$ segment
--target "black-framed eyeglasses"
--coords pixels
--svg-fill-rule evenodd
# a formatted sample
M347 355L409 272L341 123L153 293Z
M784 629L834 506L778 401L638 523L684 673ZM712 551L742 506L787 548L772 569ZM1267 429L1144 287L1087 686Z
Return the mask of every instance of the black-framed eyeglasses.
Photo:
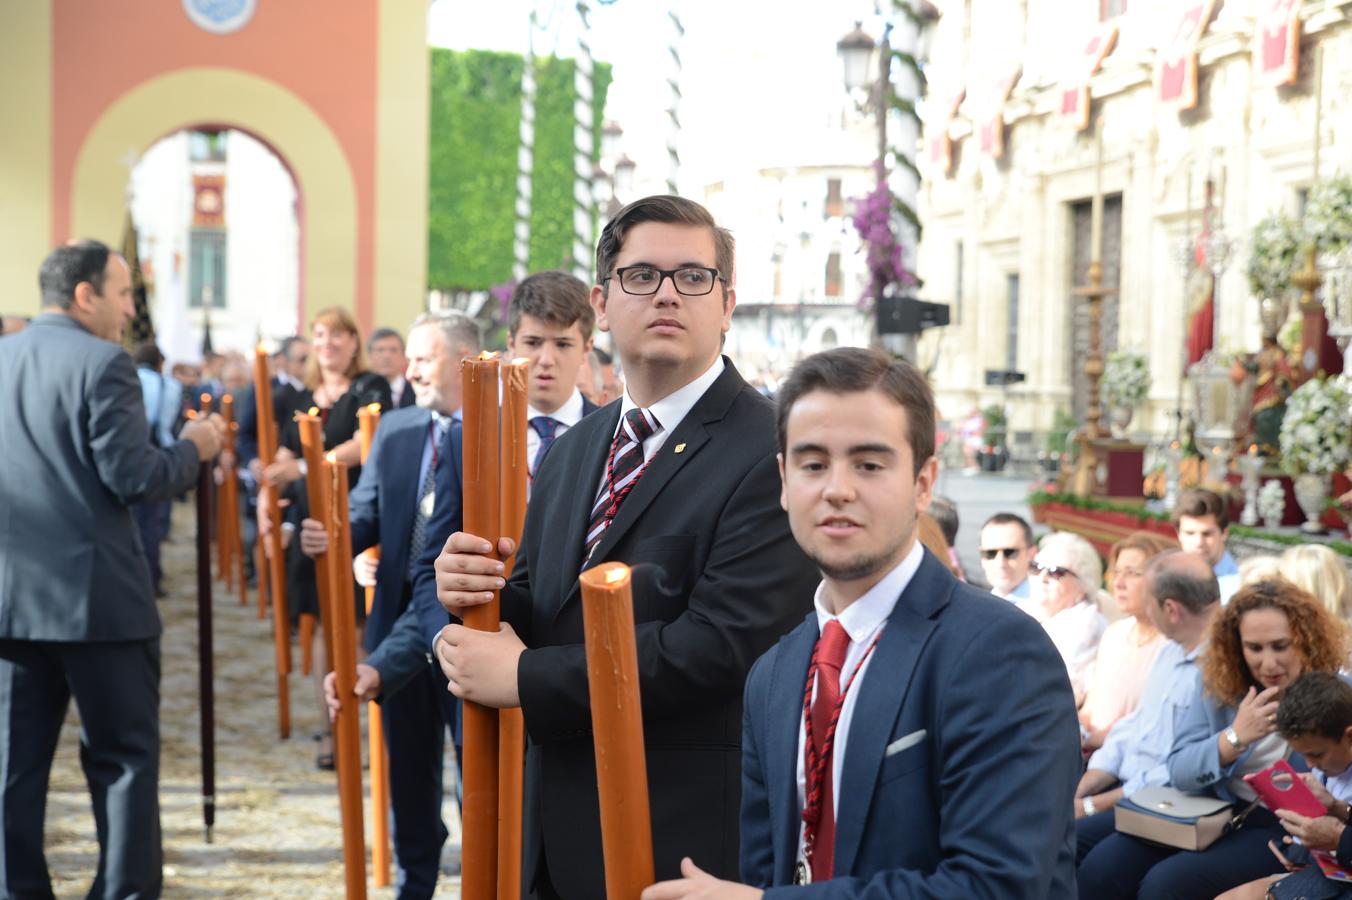
M691 266L668 270L645 265L618 267L614 276L607 276L605 282L617 277L621 287L626 293L643 296L657 294L664 279L669 277L678 293L685 296L703 296L711 292L717 279L726 281L716 268Z
M1024 551L1020 548L993 548L989 549L980 549L979 553L984 560L992 560L999 556L1009 559L1013 559Z
M1075 573L1068 568L1059 566L1049 566L1034 560L1030 567L1031 571L1036 575L1045 574L1058 581L1068 576L1073 576Z

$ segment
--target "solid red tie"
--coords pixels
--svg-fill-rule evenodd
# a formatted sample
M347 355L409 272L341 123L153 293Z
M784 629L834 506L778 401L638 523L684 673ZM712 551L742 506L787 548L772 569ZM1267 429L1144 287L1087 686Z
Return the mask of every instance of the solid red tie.
M817 652L817 683L811 711L814 742L819 755L823 755L823 750L830 738L834 754L834 738L827 733L832 727L832 713L839 699L841 671L850 642L849 636L836 619L827 624L820 637ZM811 855L812 879L814 883L830 879L832 875L835 829L833 791L833 760L827 756L821 802L821 811L815 831Z

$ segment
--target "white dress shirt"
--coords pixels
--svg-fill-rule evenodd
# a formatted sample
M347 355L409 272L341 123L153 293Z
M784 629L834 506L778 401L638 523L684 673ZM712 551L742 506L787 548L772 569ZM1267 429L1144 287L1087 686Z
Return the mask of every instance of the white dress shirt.
M532 477L536 474L534 467L541 440L540 436L530 424L530 420L539 416L545 416L556 420L555 435L556 439L583 418L583 399L576 387L567 400L552 413L544 413L529 405L527 409L527 444L526 451L528 468Z
M670 435L723 371L725 367L721 354L704 374L646 408L657 420L659 426L643 443L645 464L653 459ZM640 408L632 399L626 387L616 428L612 435L617 434L624 421L624 416L632 409ZM609 472L602 471L593 498L599 498L606 485Z
M854 681L845 697L836 731L832 758L833 814L837 821L842 774L854 708L872 656L865 654L892 612L901 595L918 569L923 558L923 547L917 539L908 555L873 587L836 617L826 609L822 598L824 585L819 585L814 600L820 635L831 620L838 620L850 639L840 678L840 688L842 692L852 677ZM805 802L806 784L804 764L805 734L800 707L796 765L798 797L801 810ZM802 847L802 834L800 829L800 856ZM817 688L814 683L814 699Z

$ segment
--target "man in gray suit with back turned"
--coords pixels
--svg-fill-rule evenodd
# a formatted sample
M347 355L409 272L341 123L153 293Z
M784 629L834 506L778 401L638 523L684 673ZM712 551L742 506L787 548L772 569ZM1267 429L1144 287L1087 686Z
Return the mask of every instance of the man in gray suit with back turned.
M43 311L24 332L0 342L0 389L4 395L0 440L0 660L0 897L45 898L53 896L43 851L43 822L50 769L64 715L73 694L81 721L81 762L89 786L100 846L99 870L89 893L90 898L152 898L160 896L162 855L158 809L160 632L149 567L128 507L136 502L166 499L192 486L199 464L220 452L224 427L218 416L189 423L174 446L159 448L149 433L136 371L119 342L133 306L126 261L96 241L62 245L47 256L40 271Z

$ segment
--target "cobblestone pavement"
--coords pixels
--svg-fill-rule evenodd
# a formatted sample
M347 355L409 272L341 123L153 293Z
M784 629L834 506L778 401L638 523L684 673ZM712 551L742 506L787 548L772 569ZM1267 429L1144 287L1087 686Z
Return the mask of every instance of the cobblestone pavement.
M338 898L344 896L339 805L334 773L316 770L314 734L321 726L310 678L296 671L290 678L292 737L279 741L270 619L260 622L253 590L246 608L218 582L214 606L217 804L213 844L205 844L202 822L193 504L175 503L172 540L163 547L169 597L159 604L165 628L162 644L162 766L160 784L166 898ZM46 827L47 856L57 897L84 897L97 865L98 849L86 786L78 762L78 715L73 703L52 772ZM459 858L460 824L452 794L442 813L451 834L445 852L437 897L459 897L459 879L444 873ZM368 867L368 897L393 898L394 888L374 888ZM369 799L364 811L369 850L371 824ZM448 757L448 789L455 770Z

